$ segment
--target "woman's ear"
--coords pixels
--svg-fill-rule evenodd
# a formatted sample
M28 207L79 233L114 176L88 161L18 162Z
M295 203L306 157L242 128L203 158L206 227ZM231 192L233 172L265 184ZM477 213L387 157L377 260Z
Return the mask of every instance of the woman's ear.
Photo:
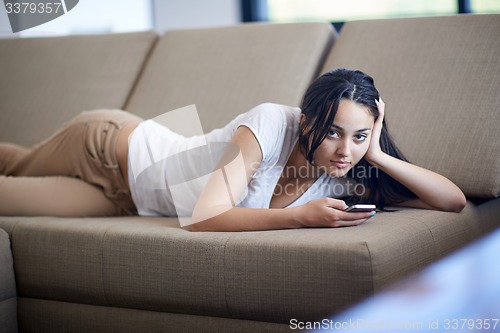
M309 124L308 123L306 115L303 113L301 113L300 118L300 129L303 131L305 131Z
M305 123L306 117L304 113L303 113L301 113L300 116L300 124L303 125L304 121Z
M304 113L301 113L300 116L300 121L299 128L301 133L302 133L303 135L306 130L306 117Z

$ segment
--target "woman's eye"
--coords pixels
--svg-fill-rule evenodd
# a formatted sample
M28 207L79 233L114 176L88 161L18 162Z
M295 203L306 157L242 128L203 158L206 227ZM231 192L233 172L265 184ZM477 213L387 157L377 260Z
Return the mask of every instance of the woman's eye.
M358 141L365 141L367 137L367 135L365 134L359 134L355 135L355 140Z
M332 138L337 138L339 137L339 133L335 130L330 130L327 135Z

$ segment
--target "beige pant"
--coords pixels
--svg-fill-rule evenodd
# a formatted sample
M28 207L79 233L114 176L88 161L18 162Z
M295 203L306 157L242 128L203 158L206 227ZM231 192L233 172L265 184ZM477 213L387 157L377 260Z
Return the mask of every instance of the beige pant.
M30 149L7 143L0 143L0 174L5 176L0 176L0 216L13 216L17 215L28 216L46 215L55 216L102 216L133 215L137 214L136 209L118 163L116 155L116 141L121 129L128 123L142 121L139 117L123 111L115 110L97 110L82 113L67 123L58 131L48 139Z

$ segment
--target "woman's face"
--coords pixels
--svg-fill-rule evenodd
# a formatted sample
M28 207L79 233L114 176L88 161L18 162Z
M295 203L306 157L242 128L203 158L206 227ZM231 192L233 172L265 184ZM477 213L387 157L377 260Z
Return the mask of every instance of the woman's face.
M331 177L342 177L353 167L358 163L368 150L371 137L371 133L374 125L374 117L367 107L346 99L342 99L340 103L332 126L326 137L314 153L314 165L322 170L327 172Z

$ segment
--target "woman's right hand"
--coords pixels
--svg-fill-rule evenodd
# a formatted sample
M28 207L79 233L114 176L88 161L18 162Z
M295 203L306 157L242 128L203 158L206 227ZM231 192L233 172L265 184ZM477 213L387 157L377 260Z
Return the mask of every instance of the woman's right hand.
M321 198L319 199L312 200L302 206L296 207L298 210L297 218L303 227L340 227L355 226L364 222L369 218L373 216L373 212L348 212L342 211L348 207L346 203L342 200L330 198Z

